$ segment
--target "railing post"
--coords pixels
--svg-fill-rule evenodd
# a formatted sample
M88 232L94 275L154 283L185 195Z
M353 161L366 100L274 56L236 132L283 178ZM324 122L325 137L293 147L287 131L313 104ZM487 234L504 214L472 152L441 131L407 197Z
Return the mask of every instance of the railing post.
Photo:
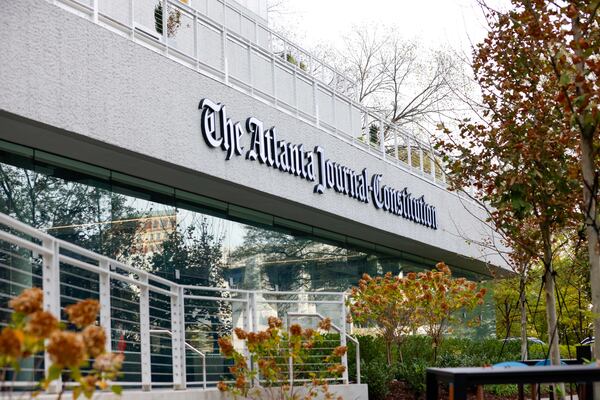
M320 120L319 116L318 95L318 85L317 80L313 77L313 103L314 109L313 107L316 126L319 127Z
M276 65L275 57L276 57L273 52L271 55L271 74L272 94L276 107L278 102L277 95L276 78L275 73L276 75L276 70L275 63Z
M142 389L148 392L151 388L151 357L150 334L149 296L148 279L147 274L141 274L140 277L140 337L141 371Z
M98 23L98 0L92 0L93 21L94 23Z
M384 159L386 158L385 143L385 136L384 123L383 118L379 117L379 134L380 146L380 150L382 154L382 158Z
M394 136L394 150L395 162L397 163L399 159L398 144L398 134L397 129L394 128L393 130Z
M200 63L199 56L200 52L199 48L200 42L199 36L198 21L198 14L197 10L194 10L193 20L193 24L194 28L193 27L194 43L194 59L196 64L195 67L198 71L200 67Z
M243 328L246 332L250 332L253 330L251 324L252 307L251 304L251 292L245 292L245 313L244 324ZM246 356L247 362L248 369L252 369L252 362L248 348L245 341L244 343L244 351Z
M106 345L106 352L112 352L112 340L111 317L111 298L110 275L110 265L108 260L104 259L99 262L99 266L101 270L99 274L99 290L100 312L100 324L104 330L107 338Z
M43 279L42 288L44 295L44 309L50 312L59 318L61 313L60 304L60 263L59 259L60 247L58 241L54 239L44 239L42 245L53 253L43 255ZM58 393L63 385L60 377L48 386L47 392L52 393ZM52 363L47 351L44 356L44 362L46 377Z
M408 164L411 170L412 170L413 167L412 162L412 147L411 140L410 136L406 135L405 138L407 144L407 148Z
M168 0L162 0L162 29L163 41L165 45L165 49L167 55L168 53L168 16L169 18L168 11Z
M186 360L185 337L185 320L184 307L183 288L178 285L173 285L171 288L171 331L173 370L173 384L175 389L180 390L186 389Z
M291 355L291 353L288 362L289 383L290 388L293 388L294 375L293 374L293 359ZM291 324L291 319L289 314L287 314L286 319L286 328L289 332ZM288 346L289 348L289 343Z
M346 335L346 305L344 300L344 296L342 293L341 298L342 298L341 305L341 316L340 331L341 329L340 336L340 346L347 346ZM345 369L342 377L344 384L349 384L348 371L348 362L347 351L341 358L341 362Z
M258 331L258 316L256 296L256 292L249 292L250 304L252 312L251 313L251 323L252 331ZM260 384L260 373L256 361L252 359L252 368L256 371L255 380L255 384Z
M134 1L136 0L130 0L129 4L130 10L130 19L131 39L135 39L135 6Z

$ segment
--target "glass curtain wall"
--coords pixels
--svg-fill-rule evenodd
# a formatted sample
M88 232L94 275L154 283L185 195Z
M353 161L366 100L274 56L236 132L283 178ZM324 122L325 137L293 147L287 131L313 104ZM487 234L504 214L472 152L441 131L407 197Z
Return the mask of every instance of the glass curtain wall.
M373 244L275 217L110 171L19 146L3 143L0 152L0 211L62 239L177 282L186 284L230 288L294 291L344 291L356 284L363 274L378 275L388 272L399 274L431 268L436 262L378 247ZM475 280L486 278L453 267L453 274ZM79 290L75 285L71 290Z

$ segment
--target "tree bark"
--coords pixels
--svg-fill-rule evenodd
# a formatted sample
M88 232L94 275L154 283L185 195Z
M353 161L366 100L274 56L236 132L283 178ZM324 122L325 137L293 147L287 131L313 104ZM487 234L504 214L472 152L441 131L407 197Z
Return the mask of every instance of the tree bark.
M559 338L557 326L557 316L556 305L555 286L553 266L552 241L550 231L548 226L542 226L541 228L544 245L544 256L543 261L545 270L544 275L544 282L546 306L546 314L548 331L549 351L549 358L552 365L560 365L561 360L560 355ZM564 384L561 383L557 385L553 385L554 389L554 393L557 393L559 399L564 399Z
M592 312L595 317L594 319L593 329L595 337L600 335L600 238L596 227L599 225L595 192L596 181L593 144L593 135L588 135L584 132L581 136L580 147L581 145L581 167L584 183L583 204L585 215L586 234L588 243L588 254L589 258ZM594 341L593 356L596 360L600 360L600 341ZM594 400L600 400L600 383L594 383Z
M525 279L524 273L520 278L520 290L519 307L521 320L520 324L521 340L521 358L523 361L528 359L528 352L527 329L527 317L526 310Z

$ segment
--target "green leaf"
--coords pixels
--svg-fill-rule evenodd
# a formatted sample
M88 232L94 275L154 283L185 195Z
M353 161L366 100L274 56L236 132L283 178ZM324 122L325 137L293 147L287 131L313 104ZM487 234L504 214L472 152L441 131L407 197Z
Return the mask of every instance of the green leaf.
M78 367L74 367L72 368L71 369L71 378L76 381L80 380L81 378L81 373L79 368Z
M114 385L111 387L111 391L116 394L119 395L123 394L122 393L122 387L118 385Z
M566 72L561 75L559 82L560 85L567 85L571 83L571 77L569 73Z
M47 381L52 381L58 379L60 376L63 368L55 364L53 364L49 367L48 372Z
M78 386L73 388L73 400L77 400L81 394L82 392L82 391L81 387Z
M23 322L26 317L26 314L18 312L14 312L11 316L11 320L14 325L16 326L20 326Z

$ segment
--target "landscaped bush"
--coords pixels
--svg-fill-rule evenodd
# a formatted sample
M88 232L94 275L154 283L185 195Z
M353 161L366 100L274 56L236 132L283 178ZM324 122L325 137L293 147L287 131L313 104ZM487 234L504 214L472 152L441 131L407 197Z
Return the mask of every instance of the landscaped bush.
M389 384L394 377L394 371L388 367L385 357L385 352L384 355L381 359L375 359L368 362L361 362L361 371L362 383L368 384L368 391L369 399L374 400L383 400L389 392Z
M405 381L408 388L416 395L425 391L425 371L427 367L438 367L442 368L457 367L477 367L491 365L505 361L520 361L520 342L492 339L447 338L440 346L436 363L432 362L433 352L430 337L415 335L406 338L403 344L403 362L399 361L398 351L395 347L392 352L394 363L392 367L387 367L386 347L382 338L374 336L358 336L361 354L361 372L362 382L369 385L369 398L376 399L384 399L388 392L390 382L394 379ZM544 359L548 352L548 345L530 344L529 349L530 359ZM486 387L486 391L502 396L516 393L516 386L501 385ZM354 353L352 348L348 356L350 377L355 377ZM567 349L560 347L564 358L568 357Z

